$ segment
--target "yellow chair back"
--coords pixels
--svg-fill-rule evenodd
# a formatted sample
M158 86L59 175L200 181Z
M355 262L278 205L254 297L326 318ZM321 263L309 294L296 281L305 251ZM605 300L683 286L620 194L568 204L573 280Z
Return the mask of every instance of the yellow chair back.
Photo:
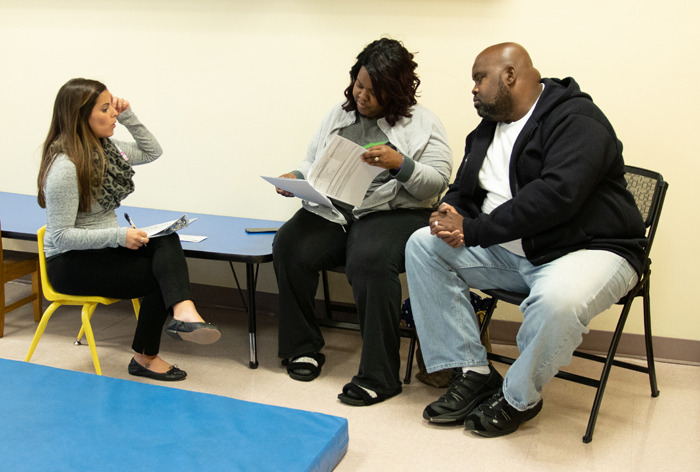
M46 226L44 226L37 231L38 241L38 248L42 287L45 298L50 301L62 301L64 305L82 305L86 303L101 303L106 305L114 303L120 300L103 297L93 296L79 296L64 294L58 292L54 290L47 276L46 259L44 251L44 239L46 231Z

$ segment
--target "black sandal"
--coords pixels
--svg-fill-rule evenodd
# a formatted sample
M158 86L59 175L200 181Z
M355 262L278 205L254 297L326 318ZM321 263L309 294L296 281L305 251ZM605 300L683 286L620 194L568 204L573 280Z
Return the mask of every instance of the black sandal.
M402 393L402 387L400 386L390 394L384 394L377 392L375 397L371 396L370 393L361 387L351 382L345 385L341 394L338 395L338 399L342 402L354 406L369 406L378 403Z
M321 353L316 353L299 356L294 358L287 364L287 371L290 377L293 379L301 381L311 381L315 379L320 375L322 366L325 362L325 355ZM306 358L314 360L316 364L302 360L300 360Z

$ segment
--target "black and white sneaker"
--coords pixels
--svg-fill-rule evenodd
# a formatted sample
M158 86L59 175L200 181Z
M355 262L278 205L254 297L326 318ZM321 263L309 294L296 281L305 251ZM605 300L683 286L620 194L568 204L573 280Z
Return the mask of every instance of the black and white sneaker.
M524 411L520 411L511 406L506 400L501 389L496 394L480 405L469 414L465 422L465 428L475 434L487 437L497 437L506 435L515 432L521 424L535 417L541 411L543 404L542 399L533 407Z
M436 401L428 405L423 412L423 417L431 422L440 423L448 423L462 421L483 401L500 390L503 382L502 376L489 364L490 374L481 374L471 371L464 373L459 369L451 380L447 392Z

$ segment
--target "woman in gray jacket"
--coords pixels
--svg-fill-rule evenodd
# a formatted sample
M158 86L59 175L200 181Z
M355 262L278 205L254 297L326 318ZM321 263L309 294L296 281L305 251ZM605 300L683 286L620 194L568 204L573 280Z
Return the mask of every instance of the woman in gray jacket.
M399 41L383 38L369 44L359 55L350 72L350 84L345 91L345 103L335 105L325 117L309 145L306 157L297 169L281 177L304 179L334 136L339 135L368 149L361 157L367 164L385 169L374 179L359 208L334 200L334 209L308 203L281 227L274 240L273 259L280 294L279 357L292 359L286 367L291 378L303 381L314 380L320 373L326 357L320 351L325 344L313 311L320 270L344 265L358 310L363 346L359 371L338 397L344 403L361 406L377 403L400 393L399 325L401 300L400 273L404 271L404 245L414 231L425 226L451 176L452 156L443 125L432 112L416 103L416 91L420 83L412 55ZM278 193L287 196L292 194L278 189Z
M159 144L132 111L128 101L111 95L103 83L87 79L72 79L61 87L56 97L50 129L44 144L38 180L38 202L47 212L47 228L44 244L49 281L57 291L70 295L95 296L123 299L143 298L132 346L135 353L128 367L129 374L164 381L183 380L187 374L158 356L162 328L169 313L174 316L165 331L172 337L202 344L212 343L219 339L220 333L216 327L203 322L193 303L185 257L176 234L150 240L145 232L135 228L119 227L114 209L134 190L132 166L152 162L162 154ZM136 142L111 141L117 121L126 127Z

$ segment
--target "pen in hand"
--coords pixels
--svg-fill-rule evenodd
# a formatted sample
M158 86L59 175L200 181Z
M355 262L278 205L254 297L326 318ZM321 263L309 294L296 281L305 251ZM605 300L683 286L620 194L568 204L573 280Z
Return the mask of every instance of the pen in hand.
M124 213L125 218L129 224L130 224L133 229L137 229L137 228L129 216L128 213ZM145 244L144 242L144 246L147 246L146 242Z

